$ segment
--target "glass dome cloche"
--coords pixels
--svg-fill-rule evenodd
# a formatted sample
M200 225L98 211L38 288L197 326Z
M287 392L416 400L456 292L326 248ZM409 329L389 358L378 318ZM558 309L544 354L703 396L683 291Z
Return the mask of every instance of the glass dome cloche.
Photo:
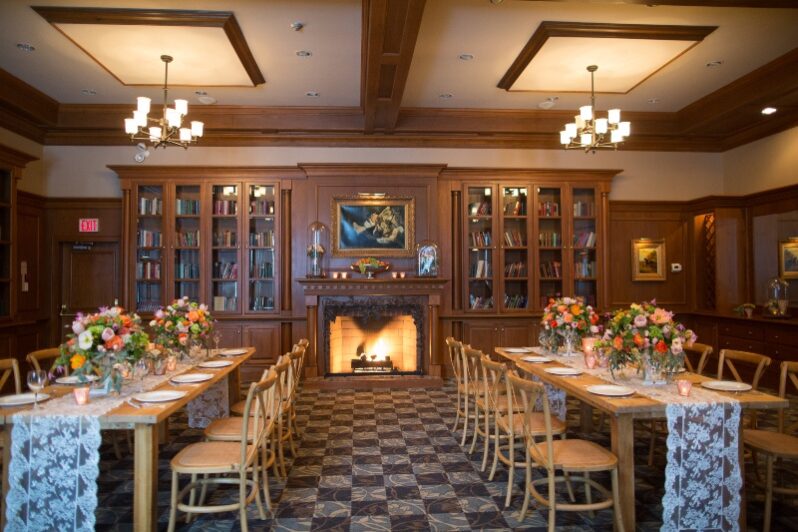
M767 293L767 301L765 307L765 314L769 317L784 317L788 315L789 302L788 291L789 286L786 280L777 277L772 279L768 282Z
M314 221L308 226L306 255L307 261L306 278L323 278L327 276L329 257L329 231L326 225L319 221Z

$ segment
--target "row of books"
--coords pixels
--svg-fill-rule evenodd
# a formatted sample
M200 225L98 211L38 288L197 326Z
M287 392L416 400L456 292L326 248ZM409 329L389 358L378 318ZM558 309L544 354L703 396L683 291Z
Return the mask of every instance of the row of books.
M574 216L587 217L591 217L595 216L595 205L593 202L589 202L575 201L574 203L573 212Z
M213 203L213 215L235 215L237 212L237 200L221 200L215 199Z
M580 261L575 264L575 276L578 278L586 278L595 277L596 273L596 265L595 261Z
M262 200L250 200L250 206L249 211L250 215L269 215L274 214L275 205L274 201Z
M473 278L489 278L491 275L491 265L490 261L480 259L475 263L471 263L469 276Z
M269 296L260 296L252 298L250 305L250 310L255 311L261 311L274 310L274 298Z
M199 300L199 284L191 282L184 282L179 284L175 288L177 297L181 298L185 296L192 300Z
M142 262L137 262L136 269L136 278L142 280L161 280L161 264L158 262L144 261Z
M175 266L175 274L176 278L185 279L198 279L200 276L200 267L198 263L179 262Z
M560 247L562 244L561 234L556 232L544 232L539 233L539 245L543 247Z
M470 215L475 216L484 216L491 215L491 202L488 200L481 201L469 204L469 211Z
M559 203L550 201L539 201L539 208L538 212L539 216L560 216L560 208Z
M591 248L595 246L596 242L596 236L594 232L585 231L574 235L574 246L578 248Z
M144 312L156 311L161 305L161 294L160 285L140 283L137 285L136 298L136 310Z
M490 231L482 231L478 232L471 232L470 235L471 246L476 247L483 247L490 246L492 242L492 235Z
M485 309L492 309L494 306L493 296L485 297L476 296L472 294L469 298L469 305L470 309L478 310Z
M270 262L264 262L260 263L250 263L250 278L261 279L273 279L274 275L273 264Z
M138 213L141 215L161 215L162 211L163 204L163 200L160 198L155 198L139 197L139 206Z
M213 263L213 271L212 276L217 279L234 280L238 278L238 263L218 261Z
M548 262L543 262L539 265L540 273L541 277L550 278L561 278L562 271L561 270L561 263L558 261L546 261Z
M195 247L199 246L200 233L198 229L195 231L186 231L178 232L176 236L176 245L179 247Z
M183 199L176 199L176 215L198 215L200 212L200 204L199 200Z
M160 232L142 229L140 229L138 236L138 246L143 247L160 247L162 244L162 233Z
M516 262L514 263L506 264L504 274L506 278L526 277L527 273L526 264L523 262Z
M271 247L275 245L274 236L274 231L263 231L261 232L249 233L249 243L251 246L264 247Z
M519 216L526 215L526 196L521 195L518 200L513 201L509 201L504 204L504 215L512 215Z
M509 246L514 247L521 247L526 245L525 240L523 236L520 231L516 230L511 230L509 231L505 231L504 235L505 239L505 243Z
M222 231L216 231L213 235L213 245L218 246L231 247L236 245L237 239L237 232L230 230L226 230Z
M237 310L238 298L235 296L213 296L213 311L233 311Z
M527 307L527 297L523 295L519 294L509 295L511 294L505 294L504 301L504 307L511 309L522 309Z

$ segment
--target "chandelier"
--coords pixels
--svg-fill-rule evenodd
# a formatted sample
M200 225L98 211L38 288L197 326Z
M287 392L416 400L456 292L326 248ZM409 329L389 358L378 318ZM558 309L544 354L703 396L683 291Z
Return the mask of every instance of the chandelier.
M624 141L630 134L630 121L620 122L620 109L608 109L606 118L596 118L595 111L594 73L599 68L595 65L591 65L586 68L590 72L591 80L591 104L579 108L579 114L575 116L574 122L565 124L564 130L560 132L560 143L567 149L583 149L586 153L590 151L594 152L598 149L617 149L618 144Z
M142 140L151 142L155 148L171 145L187 148L192 142L196 142L203 134L204 123L199 121L190 121L190 127L182 127L183 120L188 112L188 101L184 99L175 99L173 108L168 108L168 65L174 59L167 55L162 55L161 59L165 66L163 96L163 112L160 118L149 117L151 99L147 97L137 97L137 108L133 113L133 118L125 118L125 132L130 135L131 141Z

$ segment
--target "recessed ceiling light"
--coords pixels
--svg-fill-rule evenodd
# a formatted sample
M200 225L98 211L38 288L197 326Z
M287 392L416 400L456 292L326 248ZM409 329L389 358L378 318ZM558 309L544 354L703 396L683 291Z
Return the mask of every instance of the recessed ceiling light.
M655 97L653 98L649 98L647 101L647 103L652 104L658 104L660 101L660 99Z
M308 57L312 55L313 54L309 51L305 50L300 50L296 52L296 55L299 57Z
M299 21L294 21L296 22L292 22L289 26L291 30L295 31L299 31L303 29L305 24L303 22Z
M504 1L502 0L489 0L491 4L498 5L502 3Z
M16 44L16 46L19 50L26 52L32 52L36 49L32 44L24 42L20 42Z
M450 93L441 93L443 94L439 94L439 98L444 99L450 99L454 96Z
M719 67L723 64L723 60L714 60L706 63L705 66L708 68L714 68Z
M207 95L207 92L203 90L196 90L194 95L201 96Z
M206 94L205 94L198 96L198 98L197 98L199 102L205 105L211 105L216 103L217 101L215 98ZM201 91L199 92L203 92L205 91Z
M463 61L470 61L474 59L474 55L472 54L464 53L459 55L459 59Z
M555 96L553 97L548 97L542 101L538 103L538 107L541 109L547 110L552 108L555 106L556 102L559 98Z
M81 94L82 94L86 96L93 96L97 94L96 90L95 89L85 88L81 90Z
M320 93L317 91L307 91L305 94L306 97L310 97L315 98L319 97Z
M777 109L773 107L766 107L761 110L762 115L771 115L777 112Z

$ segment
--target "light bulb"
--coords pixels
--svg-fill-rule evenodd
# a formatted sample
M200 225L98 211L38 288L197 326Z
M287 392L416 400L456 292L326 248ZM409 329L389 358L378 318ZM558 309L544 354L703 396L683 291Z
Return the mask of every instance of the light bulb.
M577 125L574 123L569 123L565 125L565 131L570 138L576 138L577 134Z
M180 128L179 133L179 138L181 142L190 142L192 139L191 130L188 128Z
M193 136L196 137L202 137L203 135L203 130L204 126L203 122L197 121L192 121L191 124L191 131Z
M136 110L133 113L133 119L137 126L143 127L147 127L147 113Z
M583 133L580 138L580 142L582 146L589 146L592 144L593 140L593 135L590 133Z
M571 137L570 136L568 132L569 131L564 130L560 132L560 140L561 144L565 145L569 145Z
M592 119L593 115L593 113L592 106L588 105L587 106L583 106L579 108L580 112L580 116L581 116L583 120L588 121Z
M616 124L620 122L620 113L621 113L620 109L611 109L609 110L608 111L608 120L610 124Z
M183 116L187 115L188 111L188 101L184 99L176 99L174 103L175 103L175 108L180 115Z
M166 108L166 117L168 124L170 128L176 128L180 127L181 123L181 117L179 112L175 109L171 108Z
M160 140L161 134L161 128L156 126L153 126L149 128L150 141L156 142Z
M128 134L133 135L138 132L138 127L135 118L127 118L124 120L125 124L125 132Z
M628 137L630 134L630 122L626 121L624 122L620 122L618 126L620 126L618 128L621 133L623 137Z
M149 113L150 109L151 100L147 97L137 97L137 110L144 113L145 115Z
M613 129L611 132L611 142L614 143L618 143L623 141L623 137L619 129Z
M575 118L575 122L576 128L580 130L584 128L585 126L585 121L580 115L576 115Z
M595 129L597 134L605 134L608 130L608 119L604 118L599 118L601 119L596 119L595 124Z

